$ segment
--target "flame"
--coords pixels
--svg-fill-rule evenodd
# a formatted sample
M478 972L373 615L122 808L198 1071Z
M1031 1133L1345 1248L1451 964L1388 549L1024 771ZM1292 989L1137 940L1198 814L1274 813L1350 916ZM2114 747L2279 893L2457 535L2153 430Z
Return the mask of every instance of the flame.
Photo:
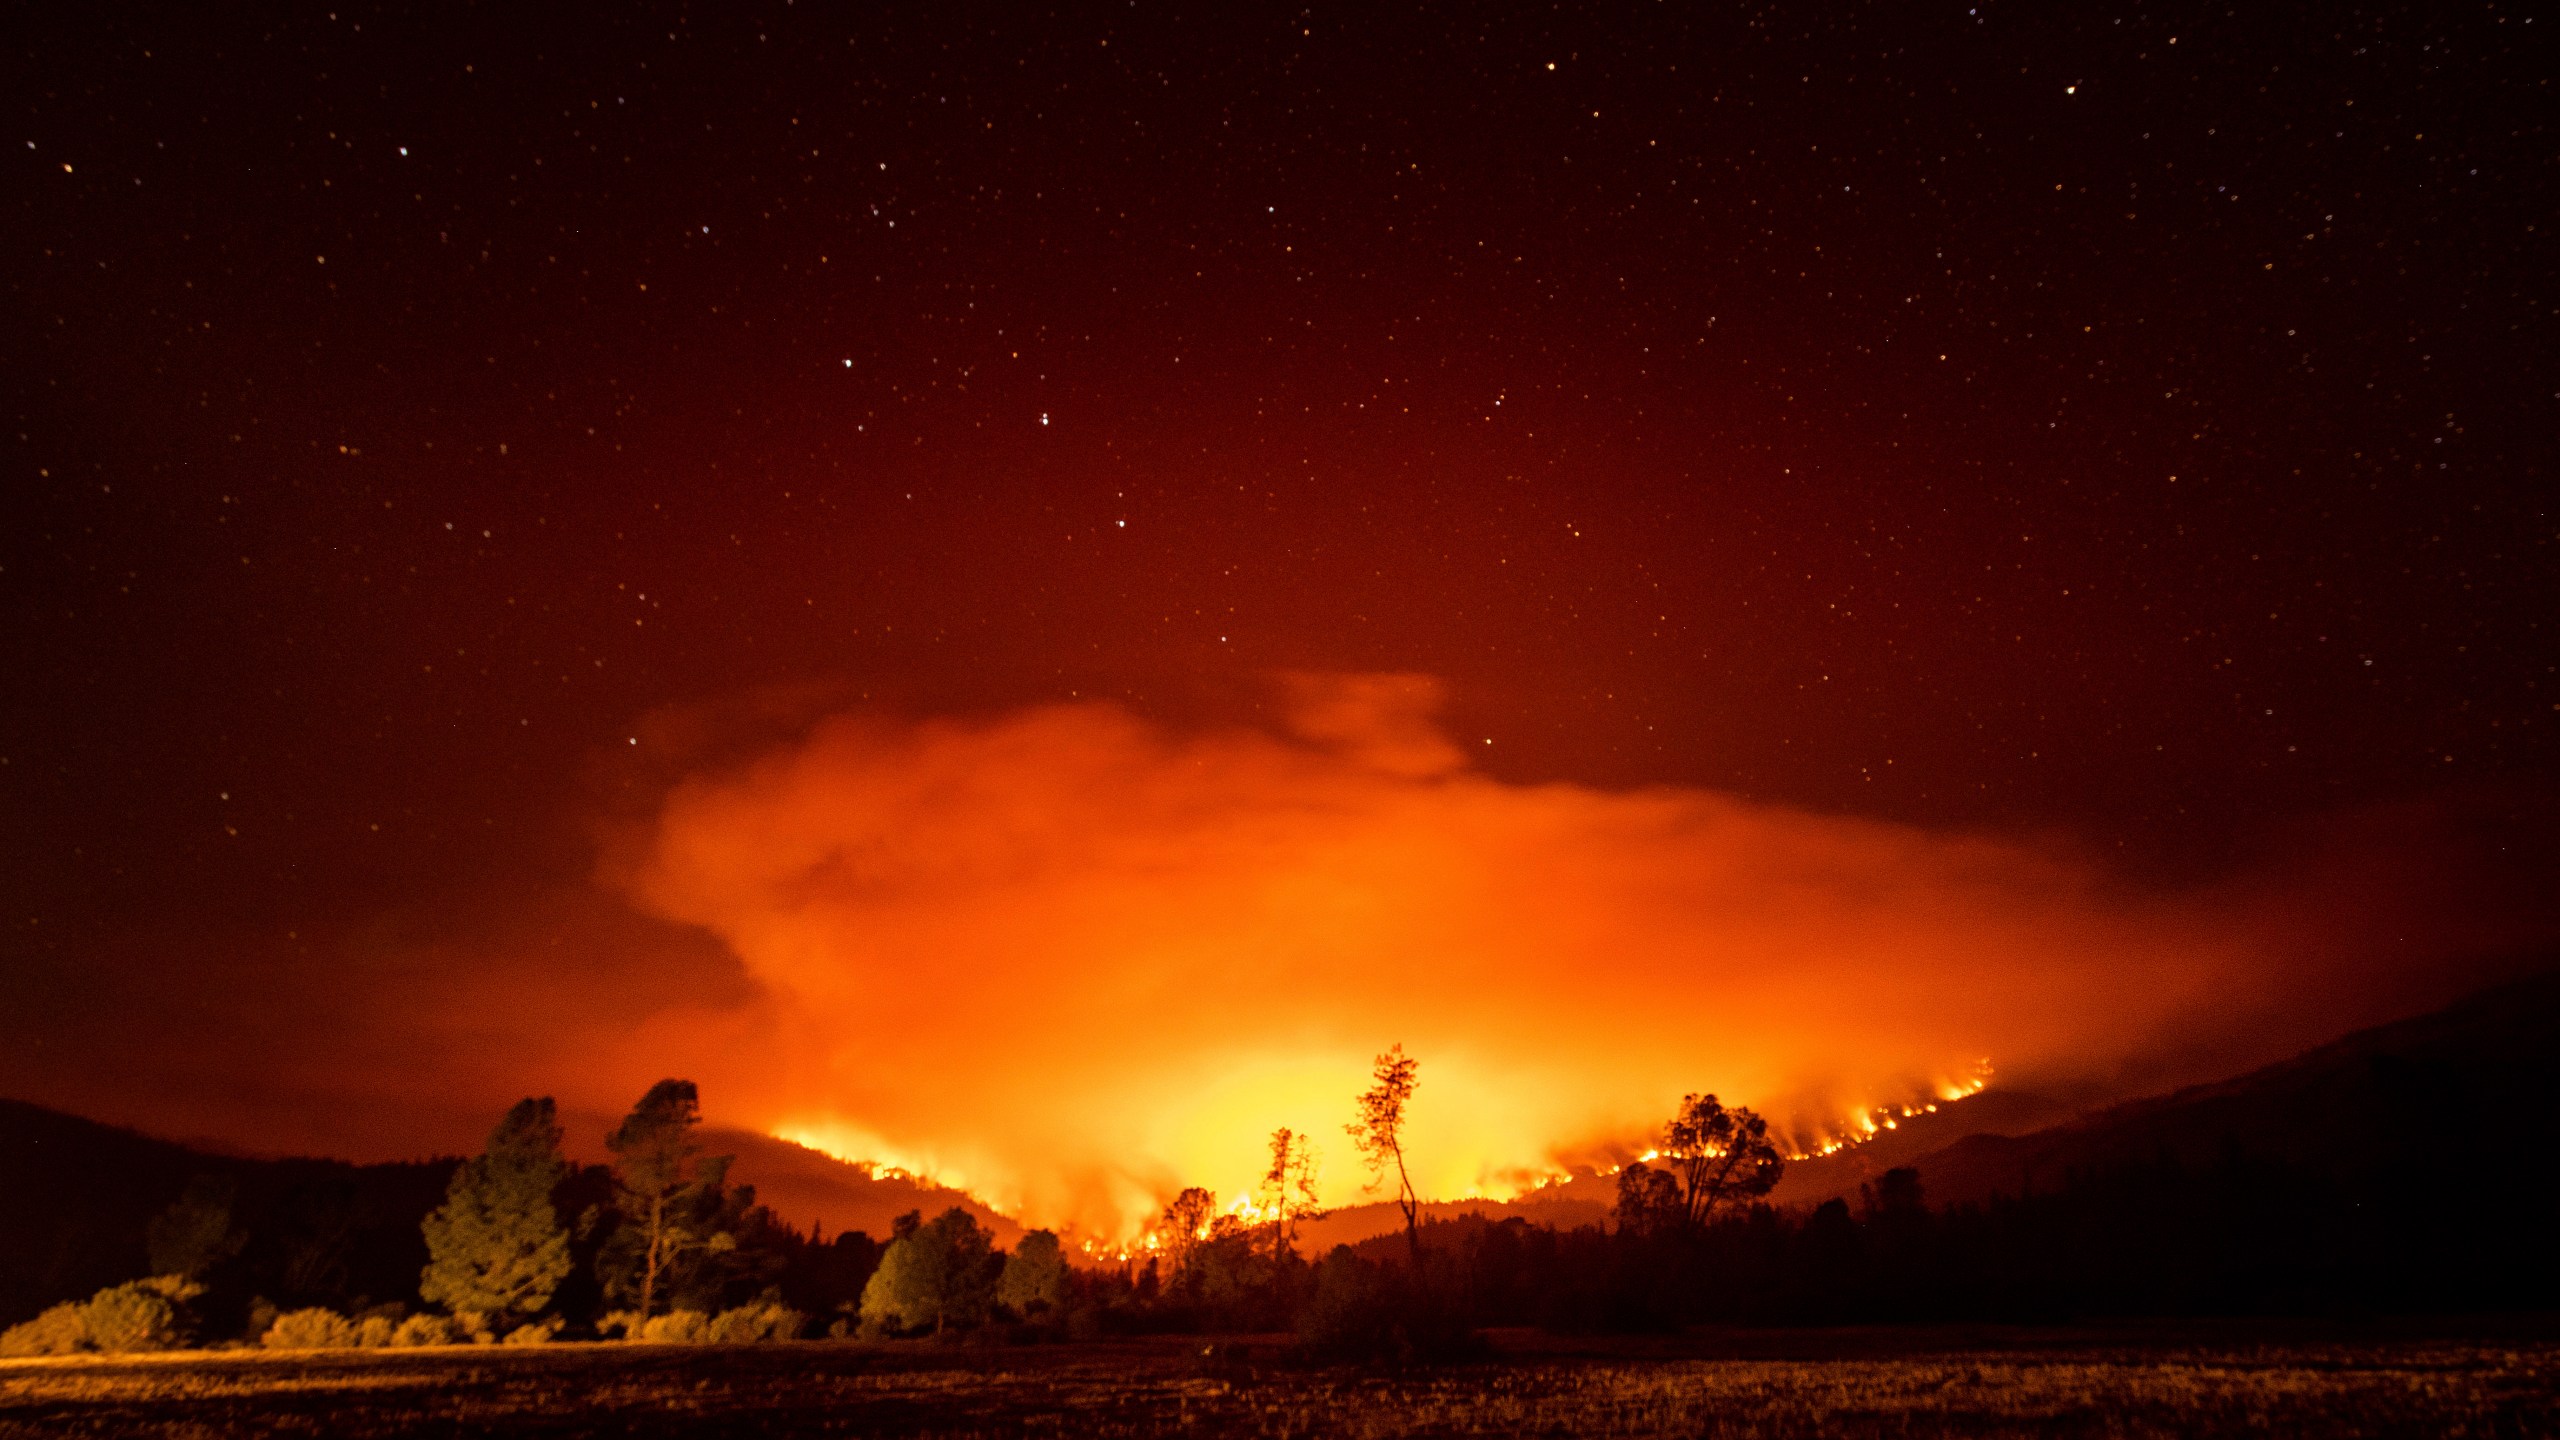
M1797 1155L1831 1154L1989 1084L1991 1049L2027 1067L2099 1065L2212 1016L2236 1033L2312 993L2319 971L2285 959L2298 944L2223 898L2140 896L2055 848L1791 810L1706 791L1511 784L1480 774L1429 720L1435 687L1411 676L1297 681L1291 731L1168 732L1108 703L1057 705L966 721L843 715L737 769L703 772L676 786L613 879L652 912L719 936L740 963L753 998L667 1014L629 1038L623 1069L683 1062L729 1110L812 1147L966 1188L1029 1223L1073 1226L1098 1255L1152 1253L1149 1223L1184 1184L1251 1198L1275 1126L1329 1140L1325 1204L1378 1200L1340 1134L1375 1053L1398 1040L1424 1062L1405 1153L1424 1196L1512 1198L1634 1156L1686 1091L1707 1089L1770 1114Z

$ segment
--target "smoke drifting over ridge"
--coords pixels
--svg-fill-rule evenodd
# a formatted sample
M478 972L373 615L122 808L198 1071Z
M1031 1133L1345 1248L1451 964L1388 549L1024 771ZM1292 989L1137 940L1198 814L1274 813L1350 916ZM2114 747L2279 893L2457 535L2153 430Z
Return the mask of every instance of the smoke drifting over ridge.
M1268 1131L1283 1124L1330 1140L1329 1199L1354 1199L1361 1179L1339 1132L1373 1053L1399 1041L1425 1062L1410 1138L1421 1190L1434 1197L1508 1193L1562 1163L1621 1154L1693 1088L1763 1106L1807 1144L1841 1132L1856 1109L1950 1093L1987 1061L2005 1074L2099 1076L2163 1047L2254 1062L2376 1016L2376 980L2406 960L2356 940L2393 901L2366 885L2362 907L2283 885L2160 898L2135 892L2061 848L1790 810L1696 789L1601 790L1490 779L1431 718L1439 690L1425 677L1295 678L1286 732L1171 733L1109 703L1052 705L966 722L843 714L744 766L679 783L617 884L656 915L708 929L734 951L761 992L703 1077L725 1114L826 1149L934 1174L1031 1220L1125 1234L1180 1183L1247 1188Z

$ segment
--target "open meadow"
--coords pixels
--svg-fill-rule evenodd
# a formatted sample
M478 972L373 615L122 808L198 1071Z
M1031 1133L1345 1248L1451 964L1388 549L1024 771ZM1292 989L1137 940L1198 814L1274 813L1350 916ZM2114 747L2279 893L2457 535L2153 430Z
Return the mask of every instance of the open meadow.
M2140 1334L1864 1332L1682 1337L1676 1341L1562 1347L1519 1335L1482 1363L1402 1372L1308 1367L1288 1363L1278 1342L1155 1341L997 1349L831 1343L732 1348L611 1345L294 1353L248 1352L0 1363L0 1437L414 1436L419 1435L590 1436L1339 1436L1617 1435L1640 1436L2544 1436L2560 1433L2560 1345L2546 1333L2493 1339L2234 1337L2179 1342Z

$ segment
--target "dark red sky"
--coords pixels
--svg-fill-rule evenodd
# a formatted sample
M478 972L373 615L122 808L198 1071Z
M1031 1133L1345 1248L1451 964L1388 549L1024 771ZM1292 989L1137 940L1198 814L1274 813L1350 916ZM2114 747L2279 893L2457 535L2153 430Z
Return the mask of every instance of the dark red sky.
M831 5L370 7L14 6L4 17L7 486L0 490L0 889L8 903L1 1035L64 1104L110 1093L80 1057L177 1046L252 1091L271 1047L383 994L368 948L548 921L626 958L596 1012L746 985L709 940L580 899L603 830L648 813L667 781L866 701L925 718L1103 697L1168 726L1268 721L1275 671L1436 675L1472 764L1504 782L1692 786L1818 814L2059 839L2148 884L2207 884L2374 807L2415 804L2532 874L2560 714L2554 659L2554 28L2516 7L1897 4L1798 11L1571 5L1484 19L1443 8L1174 8L1149 1L1056 11Z

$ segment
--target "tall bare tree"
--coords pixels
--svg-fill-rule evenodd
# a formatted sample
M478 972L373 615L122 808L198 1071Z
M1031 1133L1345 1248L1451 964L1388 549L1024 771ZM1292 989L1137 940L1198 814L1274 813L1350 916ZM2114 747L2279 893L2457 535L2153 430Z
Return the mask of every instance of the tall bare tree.
M1371 1190L1380 1184L1391 1167L1396 1177L1395 1199L1405 1219L1409 1252L1418 1273L1421 1257L1418 1234L1419 1200L1407 1170L1402 1139L1408 1105L1417 1088L1418 1062L1406 1056L1399 1044L1377 1058L1373 1071L1373 1086L1355 1100L1358 1119L1345 1129L1369 1168Z
M1318 1186L1320 1159L1312 1139L1284 1127L1274 1131L1270 1141L1271 1163L1260 1188L1259 1205L1265 1217L1270 1254L1276 1260L1293 1250L1299 1223L1321 1218L1325 1212L1318 1206Z

